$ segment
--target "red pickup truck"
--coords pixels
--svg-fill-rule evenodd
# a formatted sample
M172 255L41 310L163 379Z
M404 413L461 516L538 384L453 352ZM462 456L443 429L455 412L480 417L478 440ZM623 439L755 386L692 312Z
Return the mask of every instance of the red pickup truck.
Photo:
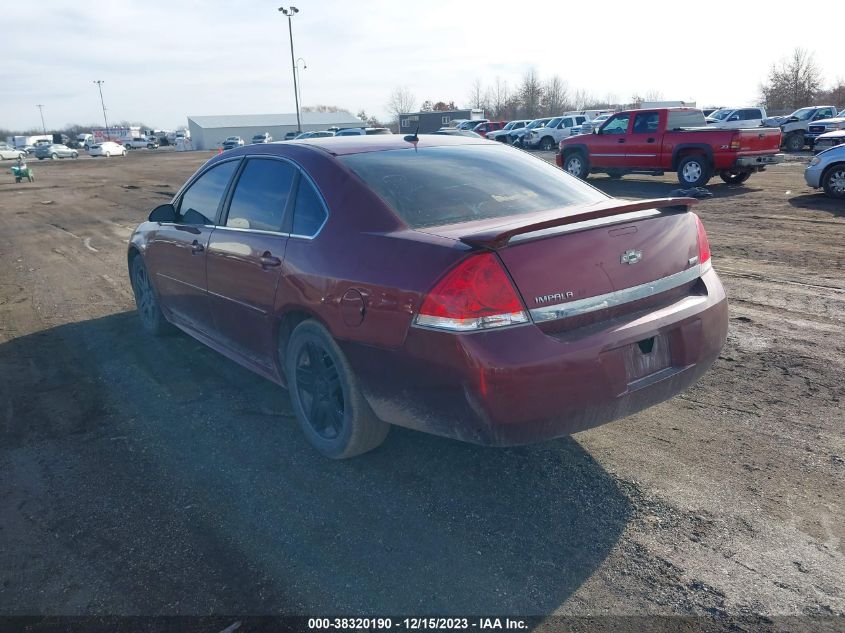
M663 108L657 109L624 111L616 113L592 133L562 139L556 161L558 165L574 176L585 179L590 172L604 172L615 178L627 173L662 175L667 171L676 171L680 184L689 187L703 186L717 173L727 184L738 184L747 180L752 173L783 160L783 155L779 153L782 132L777 128L717 129L707 128L704 115L700 110L689 108Z

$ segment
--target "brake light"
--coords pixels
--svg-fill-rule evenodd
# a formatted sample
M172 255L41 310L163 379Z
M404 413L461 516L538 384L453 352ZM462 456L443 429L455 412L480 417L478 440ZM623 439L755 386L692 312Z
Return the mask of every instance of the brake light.
M696 220L697 229L698 255L699 264L703 267L706 263L708 267L712 266L711 259L711 254L709 242L705 229L701 220L697 215L693 214Z
M415 321L418 325L454 331L473 331L529 322L528 316L513 285L495 255L489 252L470 256L451 269L432 289L425 298Z
M730 142L730 149L733 150L739 150L740 148L740 137L738 133L735 133L732 137L731 141Z

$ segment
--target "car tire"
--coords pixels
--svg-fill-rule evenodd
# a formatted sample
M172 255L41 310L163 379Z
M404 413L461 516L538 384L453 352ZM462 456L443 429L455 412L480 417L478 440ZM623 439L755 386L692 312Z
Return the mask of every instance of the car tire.
M724 170L719 173L720 178L727 184L733 185L742 184L750 178L751 172L745 172L733 173L727 170Z
M73 152L71 155L72 160L73 159L77 159L78 158L78 154L77 152Z
M130 280L138 312L142 325L146 331L155 336L163 336L174 331L175 327L166 320L160 308L157 294L144 262L140 255L136 255L132 261L130 269Z
M791 152L796 152L801 151L804 147L804 141L803 132L801 133L794 133L788 136L787 137L784 144L786 149Z
M345 356L328 331L315 320L305 320L295 328L286 346L284 364L293 408L301 428L309 442L325 456L334 459L345 459L368 452L383 443L391 427L375 415L361 392L354 374ZM316 373L311 367L318 367Z
M585 180L589 172L589 167L585 155L581 152L576 151L565 155L563 165L564 171L580 179Z
M127 150L131 149L131 146L128 144L127 144L123 147Z
M680 184L687 187L701 187L709 181L711 176L706 158L698 155L684 157L678 165L677 173L677 177Z
M546 151L550 151L555 149L555 144L554 137L546 136L541 139L540 145L540 149Z
M823 176L822 181L822 186L827 196L834 198L841 199L845 198L845 163L841 163L833 166L828 169Z
M51 160L57 160L58 158L58 154L56 153L52 153L51 156Z

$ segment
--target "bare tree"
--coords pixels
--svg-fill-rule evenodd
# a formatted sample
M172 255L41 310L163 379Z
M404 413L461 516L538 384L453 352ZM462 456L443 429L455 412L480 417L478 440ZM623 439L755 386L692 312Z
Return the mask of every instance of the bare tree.
M837 105L841 106L845 105L845 81L839 76L829 90L822 91L818 94L817 99L819 103L837 104Z
M476 78L471 87L469 97L469 105L473 108L484 109L487 104L486 93L480 78Z
M760 86L761 100L769 110L787 109L795 109L812 103L813 99L822 88L821 77L821 72L815 61L813 54L800 47L793 50L790 57L782 59L779 64L773 64L769 74L768 81Z
M510 99L510 93L507 82L497 76L490 94L490 108L494 117L500 119L506 119L516 117L516 111L510 111L508 107Z
M650 89L645 93L644 97L644 101L654 102L657 101L662 101L664 98L662 91L655 89Z
M386 106L387 110L392 116L394 121L398 121L400 114L413 111L416 103L416 97L405 87L397 87L391 94Z
M542 109L547 116L554 116L562 113L566 110L571 108L571 103L569 99L568 88L567 84L557 75L555 75L545 83L542 94L541 101Z
M518 91L523 114L527 118L536 118L540 112L540 105L543 93L543 88L535 68L531 68L524 74Z

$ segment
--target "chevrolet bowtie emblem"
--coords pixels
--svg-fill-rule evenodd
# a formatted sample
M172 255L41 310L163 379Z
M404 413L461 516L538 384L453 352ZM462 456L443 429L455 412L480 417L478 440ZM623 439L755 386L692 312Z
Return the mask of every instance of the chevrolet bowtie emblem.
M628 264L632 265L638 263L642 258L642 251L636 250L627 250L621 255L620 262L624 264Z

